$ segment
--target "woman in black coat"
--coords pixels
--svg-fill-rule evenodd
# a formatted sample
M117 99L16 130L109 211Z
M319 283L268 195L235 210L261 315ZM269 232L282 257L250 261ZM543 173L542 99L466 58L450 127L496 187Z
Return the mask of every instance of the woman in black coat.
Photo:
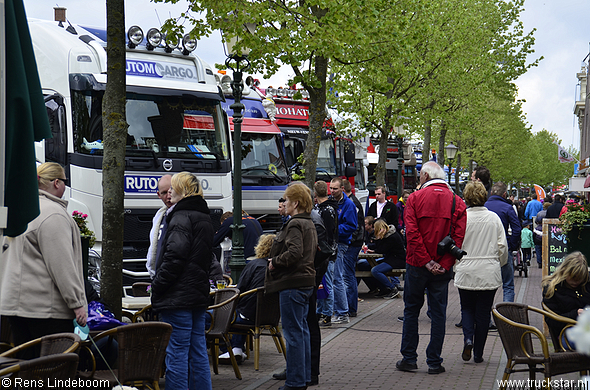
M171 200L174 205L169 209L160 229L155 276L152 285L152 308L160 314L161 320L172 325L173 329L166 353L166 385L172 389L211 389L211 378L206 345L205 328L206 309L209 303L209 269L211 264L214 230L200 183L194 175L188 172L181 172L173 176L171 182Z
M393 281L388 278L385 274L393 269L405 268L406 253L402 236L396 231L396 227L392 225L388 225L384 220L377 220L374 225L375 244L374 249L368 251L378 253L385 255L383 261L371 269L372 274L382 287L380 293L376 295L388 299L392 299L399 295L398 287L401 281L396 277L392 277Z
M590 293L587 288L589 274L587 261L584 255L580 252L573 252L564 258L562 264L558 266L555 272L551 275L544 278L542 283L543 291L543 303L551 310L557 314L566 317L577 320L578 315L582 313L585 307L590 306ZM546 317L546 322L550 330L554 336L558 337L566 324Z

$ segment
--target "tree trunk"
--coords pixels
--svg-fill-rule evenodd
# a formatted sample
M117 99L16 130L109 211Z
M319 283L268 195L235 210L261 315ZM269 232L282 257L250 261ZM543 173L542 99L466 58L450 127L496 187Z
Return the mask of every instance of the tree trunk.
M125 151L127 132L127 125L125 116L126 88L125 33L124 0L107 0L107 83L103 103L103 142L104 146L103 169L103 202L101 284L101 296L117 317L121 319L122 289L123 228L124 217L124 185Z
M429 117L425 120L424 138L422 150L422 165L423 165L430 160L431 142L432 123L432 119Z
M437 160L438 164L442 167L444 167L446 161L445 146L445 141L447 130L446 125L443 120L441 124L440 136L439 141L439 148Z
M304 156L303 168L305 171L305 177L304 182L309 188L313 188L315 182L317 161L320 141L322 136L323 128L326 116L326 94L327 92L326 85L328 65L328 59L321 56L315 56L315 74L316 78L320 83L320 87L309 87L310 98L309 119L309 131L303 156Z

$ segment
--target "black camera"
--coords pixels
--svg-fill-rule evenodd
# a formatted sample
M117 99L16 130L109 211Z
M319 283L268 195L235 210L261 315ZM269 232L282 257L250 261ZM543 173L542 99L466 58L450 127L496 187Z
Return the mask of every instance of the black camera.
M438 243L437 248L437 254L441 256L447 252L459 260L468 253L455 245L455 241L449 236L446 236L443 240Z

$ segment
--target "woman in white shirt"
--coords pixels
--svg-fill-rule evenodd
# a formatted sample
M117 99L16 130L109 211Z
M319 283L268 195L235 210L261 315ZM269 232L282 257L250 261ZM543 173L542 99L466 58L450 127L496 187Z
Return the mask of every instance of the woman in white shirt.
M487 191L481 182L471 182L467 184L464 191L464 196L467 207L467 221L465 237L462 248L468 254L456 263L454 283L459 290L463 325L464 341L464 347L462 355L463 360L469 361L473 352L474 362L479 363L483 362L483 351L487 337L490 320L490 316L496 290L502 285L501 268L507 261L507 242L503 226L498 215L484 207L487 197Z

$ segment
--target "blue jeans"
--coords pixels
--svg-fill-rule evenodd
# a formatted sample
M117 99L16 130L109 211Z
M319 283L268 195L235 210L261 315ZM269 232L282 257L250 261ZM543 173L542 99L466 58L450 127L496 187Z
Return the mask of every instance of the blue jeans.
M317 313L320 314L331 317L333 313L334 298L333 285L333 277L335 265L335 261L328 261L328 267L324 276L325 283L324 287L328 289L329 293L328 297L324 299L317 299Z
M542 246L540 245L535 245L535 250L537 258L537 261L538 265L542 265Z
M471 340L473 343L473 352L475 358L482 358L485 345L487 338L491 317L490 317L496 289L492 290L469 290L459 289L464 341Z
M448 286L451 276L449 271L442 275L434 275L423 267L417 267L407 264L404 291L404 316L402 340L400 351L405 361L412 364L417 363L417 349L419 340L418 327L418 318L424 302L425 291L428 299L428 306L431 320L430 341L426 349L426 361L429 367L438 368L443 362L441 355L445 335L446 311L448 299Z
M334 269L333 283L334 301L333 307L335 316L340 316L345 315L349 312L348 303L346 292L346 286L344 278L344 258L348 248L347 244L338 243L338 251Z
M508 251L508 257L507 264L501 267L501 271L503 286L503 302L514 302L515 293L514 290L514 271L513 256L511 251Z
M348 308L348 313L356 313L358 308L358 287L355 275L356 271L356 265L361 248L362 247L356 247L350 246L344 256L344 271L343 275L346 288L346 292Z
M166 387L170 389L188 389L192 390L212 388L205 333L205 308L189 310L164 310L160 313L162 321L171 324L173 329L166 351Z
M280 308L283 333L286 344L286 380L285 385L292 387L305 387L307 382L311 381L311 358L310 335L307 320L309 305L309 299L313 291L313 287L306 289L289 289L280 291Z
M392 266L384 262L381 262L376 266L371 269L371 272L374 278L384 287L391 289L400 285L399 278L395 277L390 278L384 274L390 271L394 268Z

